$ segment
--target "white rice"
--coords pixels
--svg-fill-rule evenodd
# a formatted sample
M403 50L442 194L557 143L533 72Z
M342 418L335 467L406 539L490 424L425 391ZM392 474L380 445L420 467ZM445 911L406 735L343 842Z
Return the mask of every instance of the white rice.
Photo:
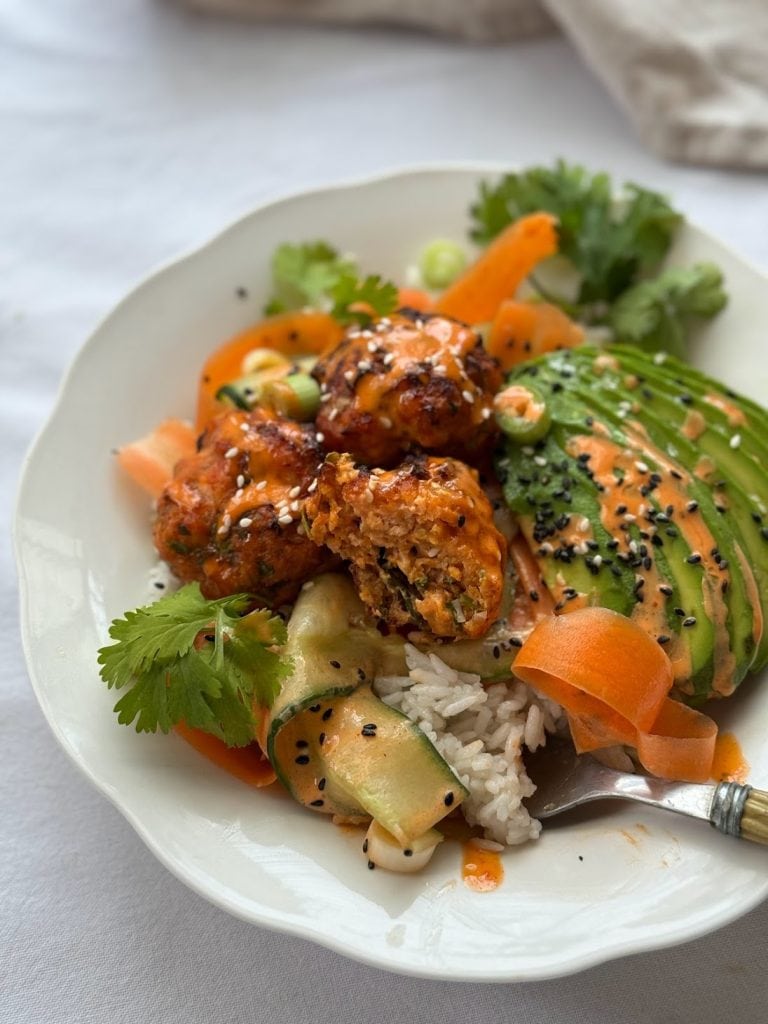
M535 786L526 773L522 758L523 747L532 751L545 744L547 734L555 731L561 711L556 704L539 696L520 681L510 680L483 687L479 675L455 671L433 654L425 655L411 645L406 645L408 677L378 677L373 687L384 702L399 709L419 725L471 794L461 805L468 824L482 828L486 840L505 845L515 845L538 837L542 825L529 815L522 801L533 794Z

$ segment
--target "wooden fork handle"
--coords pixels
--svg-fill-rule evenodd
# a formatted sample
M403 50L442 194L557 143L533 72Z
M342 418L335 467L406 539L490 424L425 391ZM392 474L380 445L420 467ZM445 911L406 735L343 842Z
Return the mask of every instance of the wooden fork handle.
M768 845L768 792L737 783L721 783L715 788L710 815L712 825L725 834Z

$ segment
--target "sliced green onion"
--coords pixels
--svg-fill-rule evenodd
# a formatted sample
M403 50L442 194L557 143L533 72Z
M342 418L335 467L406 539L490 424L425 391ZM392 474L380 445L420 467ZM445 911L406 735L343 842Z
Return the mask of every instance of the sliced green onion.
M315 418L320 405L320 386L314 378L305 373L297 372L283 378L265 383L262 388L261 403L271 405L278 413L301 422L306 422Z
M242 374L247 375L253 374L263 370L284 365L287 369L290 364L290 360L283 354L273 349L272 348L254 348L244 356L241 366Z
M528 387L516 384L504 389L497 394L494 400L494 409L496 421L503 432L514 442L522 445L536 442L545 436L551 425L551 413L544 399Z
M251 411L260 400L265 378L261 373L256 372L243 376L220 387L215 396L217 401L235 408Z
M452 283L466 267L467 257L463 249L458 243L445 239L436 239L427 245L422 252L419 261L419 267L424 284L431 289L443 289Z

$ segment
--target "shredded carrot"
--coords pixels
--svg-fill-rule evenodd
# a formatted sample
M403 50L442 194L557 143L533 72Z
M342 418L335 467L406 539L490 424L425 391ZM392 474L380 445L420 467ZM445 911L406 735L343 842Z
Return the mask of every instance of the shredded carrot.
M636 622L607 609L590 606L563 616L552 616L539 622L517 655L514 671L521 679L562 705L567 710L575 747L581 752L620 743L635 746L641 763L650 772L661 777L687 781L705 781L710 775L717 729L713 720L667 697L673 680L672 665L663 650Z
M253 350L261 348L273 349L291 358L318 354L341 339L343 328L329 313L308 311L282 314L267 318L229 340L212 353L202 368L199 385L196 423L198 430L202 430L208 421L222 409L215 396L221 386L243 376L243 360Z
M431 312L434 308L434 300L428 292L420 289L404 287L398 289L397 306L401 308L405 307L417 310L423 312Z
M548 213L540 212L523 217L506 228L477 259L436 301L435 306L440 312L472 324L486 323L493 320L502 301L513 296L522 281L541 260L554 254L557 249L556 219Z
M543 302L528 302L506 299L500 305L491 325L486 344L488 352L500 361L502 370L508 370L519 363L551 351L574 347L582 343L584 338L584 329L571 319L557 306Z
M196 433L190 425L178 419L169 419L162 422L149 434L120 448L117 454L117 461L123 470L152 497L158 497L172 476L175 465L183 458L195 452Z
M271 784L276 780L276 776L269 761L256 743L240 748L231 748L213 735L191 727L182 722L175 727L176 732L197 751L209 760L247 784L260 788Z

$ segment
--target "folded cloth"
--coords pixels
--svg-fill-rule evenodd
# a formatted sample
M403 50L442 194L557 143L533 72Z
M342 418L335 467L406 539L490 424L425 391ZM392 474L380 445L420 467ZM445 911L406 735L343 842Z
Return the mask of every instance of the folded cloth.
M458 35L477 41L497 42L554 30L556 24L570 37L587 63L627 112L643 141L665 158L685 162L753 168L768 168L768 0L422 0L421 4L408 0L179 0L187 6L204 11L269 18L329 21L347 24L399 24Z
M345 24L400 25L454 35L481 42L491 42L555 31L555 27L539 0L407 0L181 0L186 6L202 11L284 20L307 20Z

